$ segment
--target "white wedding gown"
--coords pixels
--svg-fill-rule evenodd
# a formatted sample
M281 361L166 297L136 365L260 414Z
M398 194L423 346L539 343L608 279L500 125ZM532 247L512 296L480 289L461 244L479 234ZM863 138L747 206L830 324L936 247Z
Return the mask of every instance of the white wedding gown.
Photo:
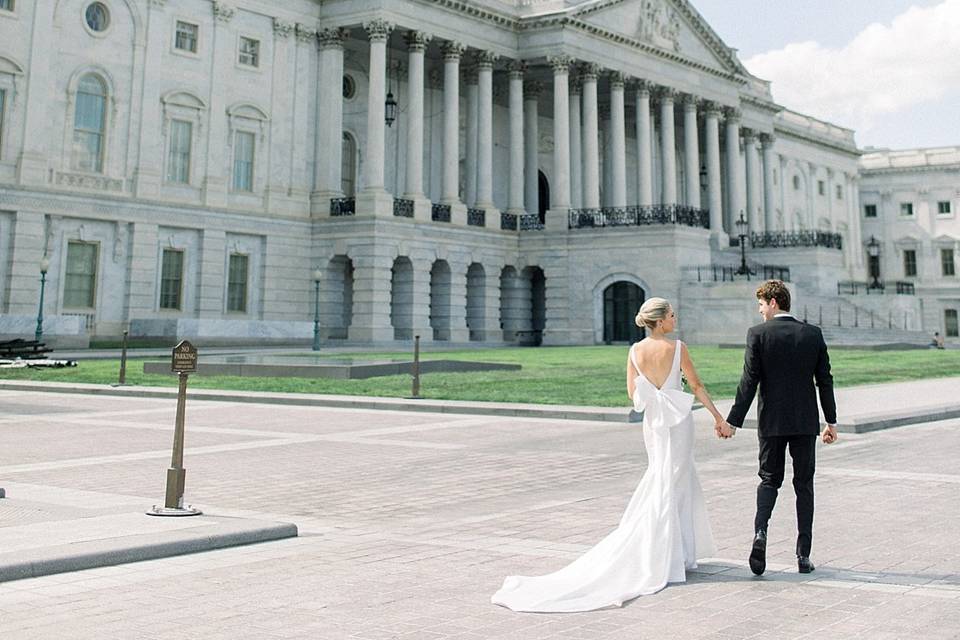
M678 340L671 370L662 388L655 387L642 373L637 377L633 399L636 410L644 410L643 435L648 458L648 466L616 529L571 564L552 574L536 577L510 576L491 598L492 602L516 611L535 612L578 612L619 605L638 596L655 593L671 582L685 582L685 569L695 568L697 559L716 555L702 491L694 463L694 426L692 412L693 396L681 390L680 344ZM631 347L630 356L638 372L635 356Z

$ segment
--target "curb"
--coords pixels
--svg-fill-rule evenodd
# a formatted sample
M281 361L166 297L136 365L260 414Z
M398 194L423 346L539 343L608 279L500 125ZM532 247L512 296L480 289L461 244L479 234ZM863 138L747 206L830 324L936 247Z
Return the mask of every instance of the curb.
M181 531L144 536L148 541L125 547L117 547L117 538L49 547L18 553L16 561L5 563L0 554L0 583L9 581L162 558L288 538L298 536L297 526L289 523L270 523L258 522L256 526L250 527L251 520L225 519L217 524L233 521L233 526L212 535L191 536L185 539L169 540Z

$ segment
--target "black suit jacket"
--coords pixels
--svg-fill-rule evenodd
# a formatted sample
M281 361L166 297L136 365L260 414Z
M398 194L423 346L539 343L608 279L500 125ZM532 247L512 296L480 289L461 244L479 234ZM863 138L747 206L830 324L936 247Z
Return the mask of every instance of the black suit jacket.
M735 402L727 419L731 425L741 427L759 386L758 433L760 437L819 434L820 429L815 382L826 422L836 424L836 406L827 348L820 329L787 316L781 316L750 328L747 333L743 373L737 389Z

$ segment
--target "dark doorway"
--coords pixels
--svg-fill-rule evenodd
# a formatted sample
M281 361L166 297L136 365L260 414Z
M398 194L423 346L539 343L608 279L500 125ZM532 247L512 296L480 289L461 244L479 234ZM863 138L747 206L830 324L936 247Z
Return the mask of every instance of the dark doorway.
M542 171L538 170L538 188L539 210L538 212L540 224L545 224L545 216L546 212L550 207L550 189L548 181L546 177Z
M635 324L635 316L645 298L643 290L635 284L625 281L619 281L610 285L604 290L603 299L604 326L603 337L604 343L623 342L632 343L642 339L646 332Z

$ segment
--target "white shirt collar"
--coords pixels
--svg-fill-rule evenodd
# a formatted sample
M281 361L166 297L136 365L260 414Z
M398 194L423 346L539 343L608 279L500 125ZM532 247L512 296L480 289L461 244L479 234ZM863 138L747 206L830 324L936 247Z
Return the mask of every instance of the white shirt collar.
M793 315L787 312L781 312L774 315L775 318L782 317L788 317L792 318L796 320L797 318Z

